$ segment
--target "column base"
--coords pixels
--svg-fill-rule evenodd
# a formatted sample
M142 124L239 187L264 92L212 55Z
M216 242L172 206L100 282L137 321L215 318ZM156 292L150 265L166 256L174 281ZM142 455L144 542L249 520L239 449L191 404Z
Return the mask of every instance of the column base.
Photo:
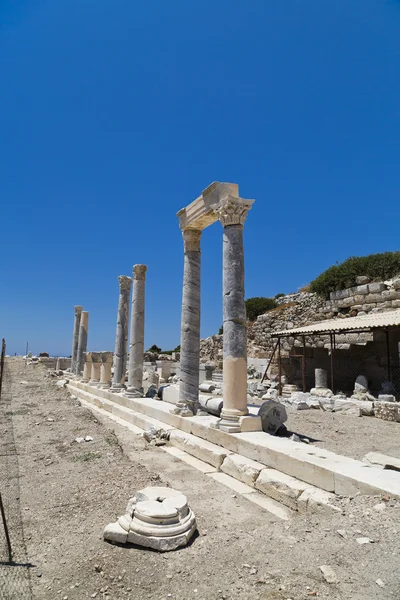
M87 379L82 378L81 380L81 384L82 383L88 384L90 380L86 378Z
M144 397L144 393L143 390L139 390L133 387L128 387L124 392L124 396L130 398L142 398Z
M115 384L117 385L111 384L109 391L113 393L120 393L126 390L125 386L122 384Z
M194 416L193 412L189 407L189 406L183 403L178 403L174 409L173 410L173 414L175 414L184 417L190 417Z
M99 380L89 380L89 386L96 387L98 386L99 382Z
M262 431L262 424L261 417L245 414L238 414L239 411L231 410L227 409L225 412L223 408L221 414L221 419L215 424L215 428L228 433L238 433L245 432Z
M97 387L100 389L109 389L110 387L110 383L104 383L100 382Z

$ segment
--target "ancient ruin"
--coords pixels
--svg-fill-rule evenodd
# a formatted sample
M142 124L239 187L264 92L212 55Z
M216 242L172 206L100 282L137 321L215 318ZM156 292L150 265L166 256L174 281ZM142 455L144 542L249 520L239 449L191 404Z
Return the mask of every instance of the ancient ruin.
M186 496L176 490L165 487L149 487L137 492L134 497L129 500L125 514L114 523L107 525L104 531L104 539L111 542L120 543L129 543L150 548L164 552L173 550L187 545L196 530L196 521L194 513L188 505Z

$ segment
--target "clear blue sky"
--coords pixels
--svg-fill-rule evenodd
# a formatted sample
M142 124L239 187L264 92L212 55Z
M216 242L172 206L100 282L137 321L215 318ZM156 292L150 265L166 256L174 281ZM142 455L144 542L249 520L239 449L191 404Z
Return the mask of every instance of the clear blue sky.
M70 353L74 304L81 304L90 312L89 347L93 350L114 349L119 274L130 274L134 263L148 264L146 346L156 343L166 349L179 344L183 248L176 213L213 181L237 182L242 197L256 199L245 226L246 297L295 291L332 264L355 255L400 249L400 2L391 0L76 0L0 0L0 196L1 202L0 335L7 339L9 352L23 353L28 339L33 352ZM222 321L221 295L222 229L218 223L204 232L202 243L202 337L216 333Z

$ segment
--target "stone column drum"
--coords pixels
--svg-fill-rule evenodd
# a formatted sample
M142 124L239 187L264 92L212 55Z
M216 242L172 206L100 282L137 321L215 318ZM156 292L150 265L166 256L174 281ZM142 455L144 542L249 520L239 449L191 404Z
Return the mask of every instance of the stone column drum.
M241 432L241 417L248 415L247 402L247 326L246 311L244 299L244 267L243 226L248 212L253 202L228 196L218 209L220 220L224 228L223 239L223 406L218 427L223 430L230 432Z
M321 368L316 368L315 371L315 388L322 388L326 389L328 386L328 375L326 370Z
M117 322L114 361L114 370L111 391L118 392L124 389L124 385L127 360L128 327L129 313L129 303L130 291L132 283L132 278L125 276L118 276L120 290L119 297Z
M88 383L91 377L92 363L92 353L90 352L85 352L84 355L84 366L83 370L82 383Z
M111 370L113 358L113 352L101 352L100 355L101 364L100 365L100 382L98 387L106 389L110 387L111 381Z
M199 405L199 371L200 349L200 243L202 230L187 228L182 231L184 242L184 269L181 326L180 375L179 401L174 412L183 416L191 416L197 412Z
M101 357L101 352L93 352L91 353L92 357L92 363L91 374L89 382L90 387L91 386L96 386L99 384L100 380Z
M78 348L79 332L81 315L83 308L82 306L74 306L74 314L75 312L74 321L74 325L72 345L71 364L71 373L75 373L76 367L76 360Z
M88 328L88 324L89 314L87 311L83 311L81 314L79 331L78 346L76 358L75 369L75 374L79 377L83 369L84 363L84 358L83 354L87 351Z
M128 397L143 397L143 368L144 346L144 330L145 308L145 287L147 266L142 264L133 265L133 286L132 303L129 358L128 371L128 385L125 394Z

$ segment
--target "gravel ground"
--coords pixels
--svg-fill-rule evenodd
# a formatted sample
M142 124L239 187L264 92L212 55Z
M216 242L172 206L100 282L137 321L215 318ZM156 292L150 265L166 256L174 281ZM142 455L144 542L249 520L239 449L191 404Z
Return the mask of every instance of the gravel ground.
M374 451L400 458L400 447L399 443L400 429L400 424L366 416L360 417L338 413L331 413L316 409L296 411L286 406L288 419L285 424L289 431L313 440L313 445L360 460L369 452ZM259 406L264 402L260 400L253 406Z
M26 372L21 359L9 359L7 365L12 381L11 411L19 463L20 503L28 561L33 565L30 569L33 597L42 600L82 600L88 598L120 600L189 600L304 600L315 597L337 600L368 600L400 597L400 577L398 569L400 556L399 524L400 504L387 497L359 497L343 500L343 514L296 516L289 522L281 521L215 481L130 433L127 429L80 406L66 391L57 387L41 366L28 366ZM128 498L146 485L167 485L184 491L197 517L199 534L187 548L163 554L139 548L111 545L102 540L104 525L124 512ZM328 415L326 433L318 424L318 432L324 443L334 438L334 430L348 426L352 432L358 426L387 425L374 419L355 419ZM305 435L316 427L302 414L295 418ZM326 582L320 568L324 564L334 569L333 583ZM15 596L1 595L7 584L7 572L0 571L4 586L0 587L0 598L9 600ZM372 441L384 437L383 429L371 430L368 436ZM76 436L92 435L94 441L80 444L74 441ZM365 432L361 437L366 449L356 450L360 455L375 447L367 444ZM348 450L346 435L339 434L343 450ZM317 424L323 415L306 411ZM361 545L356 540L367 536L371 542ZM5 437L0 424L0 443Z

